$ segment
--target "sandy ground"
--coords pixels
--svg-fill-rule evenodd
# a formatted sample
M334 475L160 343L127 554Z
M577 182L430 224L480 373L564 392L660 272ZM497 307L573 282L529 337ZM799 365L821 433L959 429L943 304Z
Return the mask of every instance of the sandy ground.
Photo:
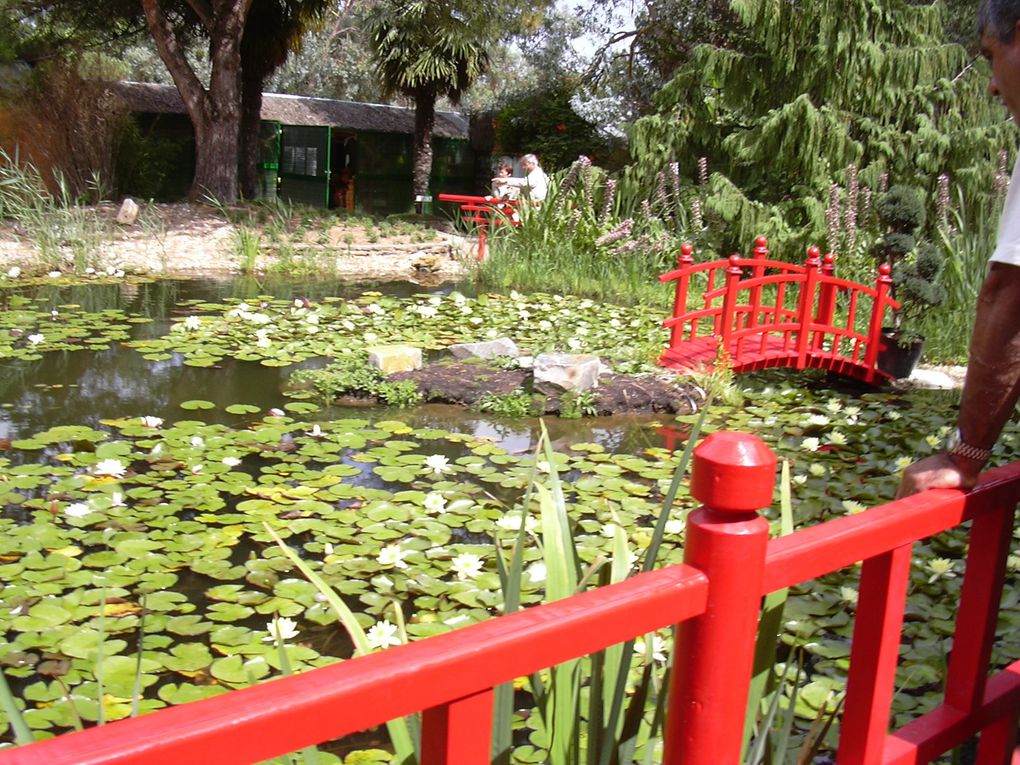
M207 205L183 203L144 205L136 222L128 226L115 223L117 207L109 203L85 210L95 214L84 236L80 225L72 235L85 242L90 266L101 268L111 266L130 272L171 274L234 273L241 271L239 239L240 227L228 221L221 212ZM416 241L405 235L382 236L360 225L345 225L340 219L330 226L328 217L315 221L314 231L299 225L284 238L291 259L313 258L321 266L333 267L338 275L356 280L425 280L436 282L460 278L476 246L473 240L438 230L432 239ZM0 224L0 267L31 267L39 262L39 238L19 224ZM281 243L278 226L275 232L267 225L254 229L259 235L259 254L255 270L268 270L279 263ZM48 268L68 268L75 260L69 236L59 253L48 255Z

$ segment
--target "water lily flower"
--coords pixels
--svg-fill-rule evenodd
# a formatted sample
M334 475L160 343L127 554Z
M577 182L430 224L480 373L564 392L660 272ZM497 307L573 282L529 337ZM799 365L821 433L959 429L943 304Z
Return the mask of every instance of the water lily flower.
M570 338L567 342L568 347L573 350L579 350L582 346L582 342L577 338Z
M195 475L198 475L202 473L204 469L204 464L197 464L190 467L190 472Z
M821 414L812 414L808 419L807 423L810 425L824 426L830 423L830 419L826 416Z
M366 639L370 647L378 649L383 649L401 644L396 625L392 624L387 619L376 623L366 631Z
M454 558L451 562L451 568L457 575L458 579L463 580L471 579L477 576L482 572L483 564L481 559L478 555L471 553L462 553Z
M544 320L539 321L538 325L540 329L547 330L551 329L554 325L548 320L542 319Z
M309 324L304 327L306 333L311 334L315 334L319 332L319 327L313 324Z
M928 562L926 567L931 573L928 579L928 583L932 583L939 579L946 579L955 578L956 574L954 570L954 561L944 558L937 558Z
M846 586L841 586L840 590L841 600L851 606L856 607L858 603L859 595L858 590L852 587Z
M53 278L58 278L62 275L60 271L58 270L54 270L47 273L48 277Z
M196 435L191 438L190 443L192 447L199 448L203 448L205 445L204 439L200 436Z
M521 527L522 518L520 513L507 513L496 521L496 525L505 530L510 531L519 531ZM530 533L536 530L539 524L538 520L531 516L526 516L524 519L525 530Z
M483 319L479 317L476 316L469 319L470 323L477 325L482 323Z
M668 660L665 653L666 647L665 640L657 634L653 634L651 644L652 656L652 660L663 664ZM648 648L646 641L642 636L635 639L634 648L634 652L639 656L646 657Z
M116 269L112 266L108 266L105 270L106 274L112 276L116 273Z
M235 467L241 464L241 460L235 457L228 456L221 459L221 463L229 467Z
M818 450L821 444L819 439L815 437L804 438L801 444L801 448L807 451L814 452Z
M306 432L308 436L316 438L324 436L319 423L314 423L310 431Z
M611 523L607 523L602 525L600 529L600 534L605 537L610 538L614 537L617 528L616 524Z
M164 420L161 418L153 416L143 416L140 418L142 427L157 428L163 424Z
M89 267L85 269L84 273L87 275L94 275L96 272L95 268Z
M315 325L319 324L320 316L316 313L310 313L305 319L307 323Z
M428 298L429 303L434 306L439 306L442 302L442 296L433 295Z
M437 314L437 310L435 307L423 305L417 308L417 313L424 318L434 318Z
M110 507L124 507L125 505L123 497L123 493L119 491L113 491L110 496Z
M55 320L59 317L59 313L56 309L52 309L54 310L51 310L51 320Z
M440 513L446 508L446 500L440 492L431 492L425 496L424 505L426 510L432 513Z
M100 461L93 466L93 473L98 476L107 476L119 478L124 476L127 467L119 460L112 458L108 458Z
M323 550L324 554L328 556L334 554L335 549L333 544L329 542L325 542L323 545Z
M364 341L367 343L374 343L378 338L378 334L371 332L366 332L363 336Z
M849 515L856 514L864 511L868 508L862 503L854 500L843 500L842 505Z
M385 309L375 303L373 303L366 306L365 311L376 315L381 315L385 313Z
M435 454L428 457L424 462L425 467L429 469L434 475L441 475L453 471L449 466L449 460L446 456L439 454Z
M349 320L346 319L341 322L341 326L348 331L353 331L355 328L355 324Z
M575 329L576 333L581 336L585 336L589 333L589 329L583 325L578 325Z
M267 623L268 636L263 638L263 642L287 641L298 636L299 632L295 621L286 617L273 617L275 618Z
M12 266L7 272L7 276L11 278L18 278L22 273L21 269L17 266Z
M847 436L840 431L832 431L828 437L829 443L836 446L842 446L847 444Z
M462 305L467 302L467 298L462 294L458 292L455 292L450 295L450 299L458 306Z
M466 315L470 315L473 313L473 309L467 305L461 305L460 310L461 314Z
M34 345L43 342L45 339L45 335L38 333L27 336L28 342Z
M664 526L664 532L673 535L683 533L685 525L683 520L679 519L669 519Z
M92 511L88 505L84 503L72 503L65 507L64 511L67 516L75 518L79 518L89 514Z
M407 568L407 564L403 560L411 553L402 549L399 543L388 545L381 550L378 557L379 564L383 566L392 566L398 568Z
M163 443L156 443L150 451L150 455L155 456L162 454L164 447Z
M256 346L263 349L268 348L272 345L271 340L267 337L263 336L258 338L256 342Z
M913 461L912 457L906 456L901 456L895 460L894 465L896 470L899 471L905 470Z
M300 308L304 307L304 303L302 299L296 297L293 301L293 306L296 308Z
M185 329L194 331L200 328L202 323L201 318L197 316L192 315L187 317L186 317L183 323Z

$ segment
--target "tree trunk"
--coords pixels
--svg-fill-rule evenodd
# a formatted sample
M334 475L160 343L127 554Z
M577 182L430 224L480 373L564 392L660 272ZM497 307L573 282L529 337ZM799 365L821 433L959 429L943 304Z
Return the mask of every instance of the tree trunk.
M209 39L210 44L212 71L208 89L204 88L188 61L158 0L141 0L147 24L161 58L167 66L179 91L194 128L196 145L196 170L188 198L212 197L222 202L234 202L238 196L238 148L240 117L240 44L252 0L214 0L204 5L192 4Z
M431 141L435 122L435 92L430 89L420 89L415 94L415 121L413 175L413 191L415 195L427 195L429 191L429 183L432 166L433 154Z
M257 73L250 73L248 67L243 67L241 86L241 114L239 144L239 174L240 190L243 197L250 200L256 198L258 191L258 164L260 157L260 133L263 78Z

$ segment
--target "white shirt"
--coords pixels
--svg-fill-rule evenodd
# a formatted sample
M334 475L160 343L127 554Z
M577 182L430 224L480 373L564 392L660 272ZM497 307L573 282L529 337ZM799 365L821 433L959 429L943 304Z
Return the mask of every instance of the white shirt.
M1000 222L996 249L991 257L991 261L1020 266L1020 155L1018 155L1013 171Z
M525 178L518 178L515 177L503 179L503 182L509 185L521 187L525 189L525 193L528 199L533 202L540 202L544 200L548 191L548 178L545 172L540 167L536 166Z

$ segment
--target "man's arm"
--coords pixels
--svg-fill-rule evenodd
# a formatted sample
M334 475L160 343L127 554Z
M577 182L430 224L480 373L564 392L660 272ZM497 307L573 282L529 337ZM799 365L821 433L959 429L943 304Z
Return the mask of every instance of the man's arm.
M962 440L975 447L991 449L1012 412L1020 392L1020 266L993 262L979 294L975 329L972 337L967 372L958 422ZM941 453L915 463L905 470L897 496L902 497L933 488L968 488L973 486L984 463L961 456Z

